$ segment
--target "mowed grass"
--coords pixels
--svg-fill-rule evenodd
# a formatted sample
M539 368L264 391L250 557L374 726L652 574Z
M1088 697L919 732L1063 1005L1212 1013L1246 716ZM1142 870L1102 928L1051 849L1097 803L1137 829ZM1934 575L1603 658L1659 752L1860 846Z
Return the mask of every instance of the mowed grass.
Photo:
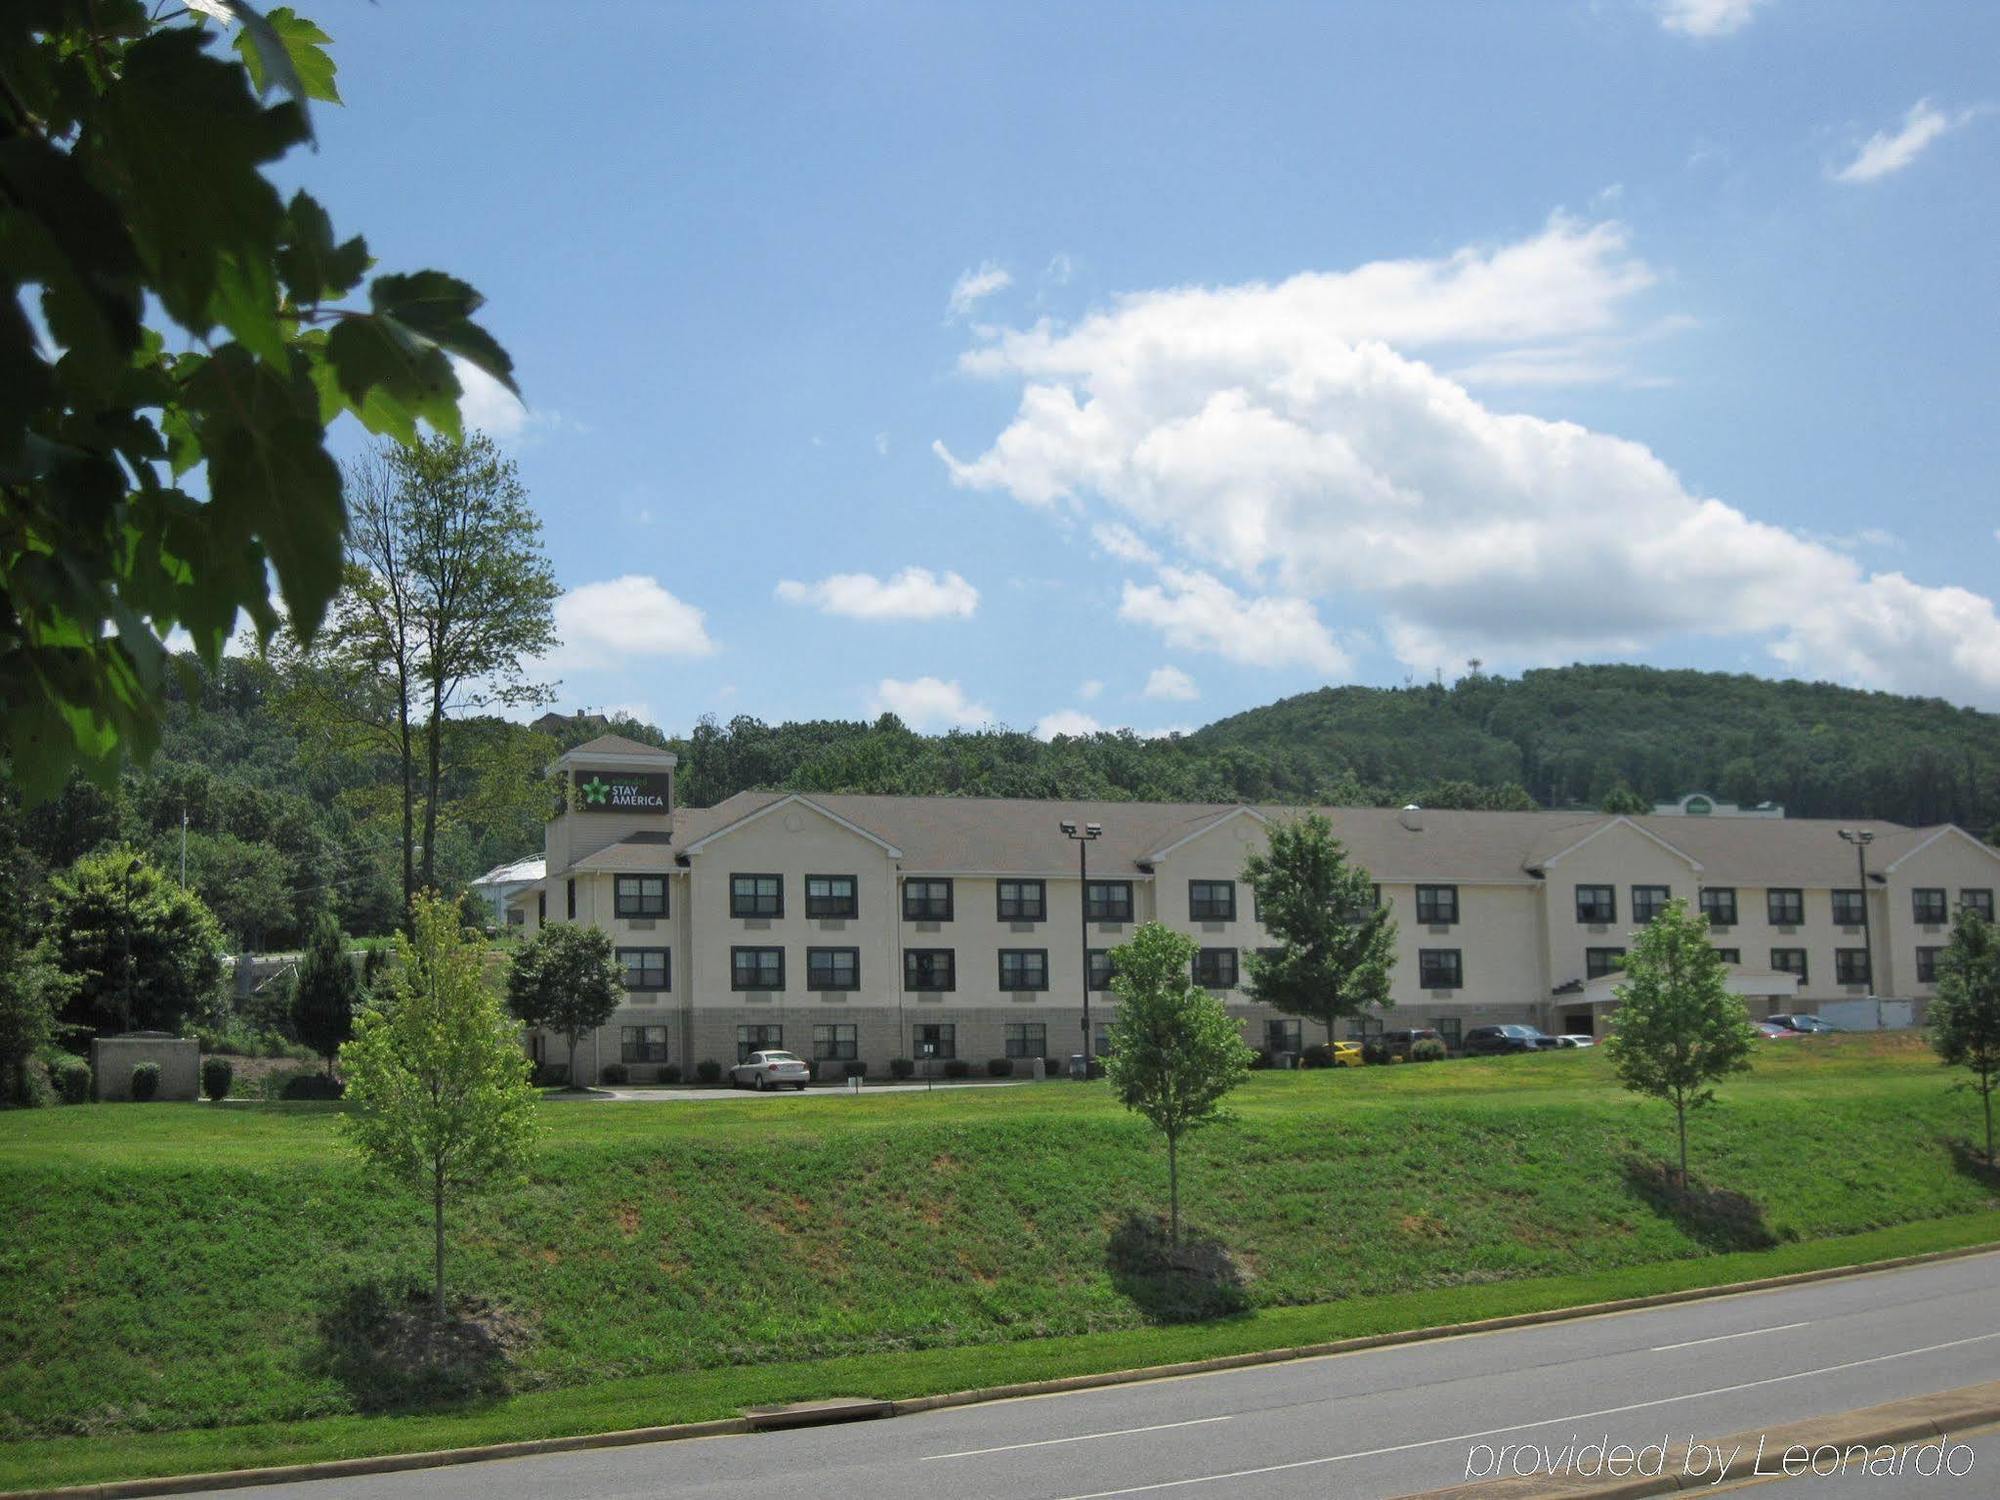
M1244 1317L1200 1330L1157 1328L1161 1309L1106 1259L1119 1223L1164 1208L1165 1153L1099 1084L684 1104L577 1102L546 1105L547 1139L528 1177L462 1203L452 1218L452 1286L511 1311L528 1330L510 1379L515 1422L476 1441L533 1430L532 1410L588 1410L587 1391L630 1392L637 1422L716 1414L750 1391L820 1389L798 1371L839 1369L897 1395L1066 1367L1026 1342L1064 1336L1114 1362L1373 1330L1552 1302L1554 1278L1572 1278L1578 1301L1636 1286L1700 1284L1701 1263L1753 1244L1745 1229L1785 1244L1982 1214L1972 1238L1988 1237L1996 1189L1948 1146L1972 1131L1972 1104L1914 1039L1857 1037L1772 1044L1693 1126L1696 1177L1748 1200L1748 1213L1721 1221L1657 1206L1626 1174L1630 1162L1669 1154L1671 1114L1617 1089L1601 1052L1256 1077L1237 1099L1235 1121L1199 1136L1184 1158L1188 1219L1228 1243L1251 1273ZM110 1105L0 1114L0 1440L0 1475L65 1448L46 1439L308 1421L345 1433L378 1394L357 1378L332 1316L357 1296L403 1297L428 1271L425 1206L367 1173L338 1142L334 1106ZM1793 1244L1769 1254L1779 1266L1840 1263ZM399 1417L406 1437L440 1417ZM1890 1234L1877 1254L1916 1247Z

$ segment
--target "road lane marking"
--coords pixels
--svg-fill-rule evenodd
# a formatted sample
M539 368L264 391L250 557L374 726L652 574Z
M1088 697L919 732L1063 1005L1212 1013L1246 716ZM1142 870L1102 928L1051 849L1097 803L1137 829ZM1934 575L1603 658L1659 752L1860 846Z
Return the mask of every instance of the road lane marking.
M1163 1424L1003 1445L985 1448L924 1456L923 1461L949 1459L1086 1441L1159 1431L1196 1425L1203 1425L1232 1420L1233 1414Z
M1647 1352L1664 1352L1702 1345L1811 1326L1813 1319L1792 1323L1658 1346L1654 1346Z
M1384 1456L1444 1444L1462 1442L1604 1417L1830 1374L2000 1338L2000 1331L1743 1383L1619 1406L1366 1450L1218 1474L1194 1477L1067 1496L1062 1500L1100 1500L1320 1466L1369 1457Z

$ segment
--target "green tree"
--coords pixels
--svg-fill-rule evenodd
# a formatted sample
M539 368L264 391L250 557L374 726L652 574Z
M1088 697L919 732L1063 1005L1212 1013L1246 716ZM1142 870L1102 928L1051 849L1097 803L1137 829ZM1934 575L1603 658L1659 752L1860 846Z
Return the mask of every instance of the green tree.
M17 952L0 954L5 966L0 968L0 1105L38 1103L38 1089L30 1083L29 1069L38 1050L53 1040L57 1033L56 1016L73 985L44 960Z
M517 1029L483 971L483 947L460 927L453 904L424 893L412 909L409 935L397 936L398 962L355 1017L354 1036L339 1051L351 1111L341 1116L341 1129L367 1160L430 1197L434 1229L433 1312L441 1323L445 1317L446 1199L455 1190L472 1188L524 1163L537 1137L536 1099Z
M1325 816L1315 813L1269 826L1267 853L1252 853L1245 862L1244 878L1255 890L1259 919L1277 946L1252 952L1247 961L1250 994L1255 1000L1324 1025L1331 1044L1338 1019L1358 1015L1366 1006L1391 1007L1390 981L1395 961L1396 924L1379 900L1368 872L1347 862L1344 849Z
M230 834L189 833L185 842L188 886L200 896L239 951L258 951L275 936L294 936L292 894L287 885L287 868L281 854L267 843L249 841ZM167 837L153 845L162 866L177 857L178 846Z
M622 978L609 934L599 928L569 922L545 926L514 957L507 981L507 1007L522 1025L556 1031L568 1040L568 1085L576 1087L576 1052L582 1035L608 1023L625 996Z
M450 355L469 360L512 389L509 358L471 319L481 300L469 285L437 271L373 276L365 304L350 303L373 264L362 239L337 240L325 209L304 190L284 200L265 171L311 137L307 102L339 102L325 33L284 6L264 14L245 0L207 0L166 11L135 0L17 0L0 11L0 384L0 746L30 797L53 795L75 765L108 782L126 752L148 760L160 739L160 704L178 669L165 639L184 628L201 662L215 666L241 612L263 637L277 627L272 578L293 628L310 637L339 583L345 512L339 471L325 448L326 426L347 412L373 432L414 443L419 420L456 435L460 389ZM37 298L46 342L26 313Z
M1756 1035L1740 999L1727 991L1724 965L1710 944L1708 918L1689 914L1684 898L1676 898L1639 933L1623 963L1623 979L1614 992L1620 1002L1607 1045L1618 1077L1627 1089L1667 1101L1675 1108L1679 1142L1680 1182L1687 1186L1687 1113L1714 1100L1713 1084L1731 1073L1748 1070Z
M322 913L316 920L294 978L291 1011L292 1028L299 1041L324 1058L330 1076L340 1048L353 1034L354 1016L362 991L338 921L331 913Z
M1127 1108L1143 1115L1165 1136L1168 1148L1170 1189L1170 1244L1180 1243L1178 1152L1182 1136L1222 1119L1221 1101L1246 1078L1254 1055L1220 1001L1192 983L1191 965L1197 949L1192 939L1160 924L1142 923L1130 941L1112 951L1112 988L1120 1004L1109 1034L1105 1066L1112 1088Z
M2000 1076L2000 930L1967 906L1959 908L1949 942L1937 959L1937 991L1929 1007L1927 1023L1932 1044L1946 1066L1965 1068L1971 1075L1970 1086L1980 1095L1984 1114L1986 1158L1989 1166L1996 1164L1992 1097Z
M83 858L48 880L47 917L40 943L40 955L74 985L63 1018L94 1033L148 1029L175 1031L214 998L221 976L222 929L196 894L182 889L135 850L121 846Z
M1606 795L1600 805L1600 810L1607 815L1643 815L1651 812L1651 805L1625 782L1621 780Z

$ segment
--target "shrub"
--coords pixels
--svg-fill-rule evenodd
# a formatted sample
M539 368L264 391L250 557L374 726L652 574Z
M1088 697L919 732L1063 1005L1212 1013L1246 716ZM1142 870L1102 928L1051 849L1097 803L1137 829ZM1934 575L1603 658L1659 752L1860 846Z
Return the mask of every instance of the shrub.
M1007 1057L995 1057L988 1060L986 1070L989 1077L996 1078L1008 1078L1012 1076L1014 1071L1014 1064L1012 1059Z
M681 1082L683 1077L683 1070L678 1064L664 1064L657 1071L657 1082L663 1084L677 1084Z
M1326 1043L1316 1043L1305 1048L1300 1057L1301 1066L1308 1068L1326 1068L1334 1065L1333 1049Z
M944 1076L953 1079L964 1079L969 1077L971 1073L971 1065L968 1060L959 1058L951 1058L944 1061Z
M145 1102L157 1097L160 1081L160 1067L157 1062L147 1061L136 1064L133 1069L131 1081L131 1098L137 1102Z
M233 1065L228 1058L220 1056L208 1056L203 1059L201 1073L203 1091L210 1100L217 1101L227 1098L233 1083Z
M1266 1049L1255 1049L1250 1065L1253 1070L1266 1070L1272 1067L1274 1061L1272 1052Z
M264 1097L268 1100L297 1101L315 1101L338 1100L344 1095L344 1085L317 1068L300 1068L285 1070L276 1070L264 1076L262 1087Z
M531 1079L532 1085L538 1088L558 1087L566 1084L568 1080L567 1063L545 1061L536 1064Z
M720 1080L722 1071L720 1063L712 1059L707 1059L698 1063L695 1070L697 1080L704 1084L714 1084Z
M614 1086L620 1086L629 1082L629 1071L623 1063L610 1063L602 1066L599 1077L599 1084Z
M889 1066L892 1077L899 1080L906 1080L914 1076L915 1066L913 1060L908 1058L899 1057L891 1059Z
M864 1061L852 1060L844 1063L844 1076L849 1079L860 1078L865 1078L867 1073L867 1065Z
M92 1076L90 1067L83 1058L63 1053L47 1064L51 1080L60 1098L67 1104L83 1104L90 1099L92 1091Z
M1417 1040L1410 1049L1410 1057L1413 1062L1443 1061L1447 1055L1447 1049L1442 1039L1432 1038L1423 1038Z

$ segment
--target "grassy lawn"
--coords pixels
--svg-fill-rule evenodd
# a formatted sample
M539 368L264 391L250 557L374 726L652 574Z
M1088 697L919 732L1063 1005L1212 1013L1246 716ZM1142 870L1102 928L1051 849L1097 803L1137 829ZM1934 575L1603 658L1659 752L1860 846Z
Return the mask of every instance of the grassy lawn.
M1627 1167L1669 1151L1670 1116L1617 1090L1602 1055L1586 1052L1429 1066L1259 1076L1240 1098L1237 1121L1197 1139L1183 1175L1191 1221L1225 1240L1251 1274L1236 1315L1192 1326L1106 1256L1120 1223L1163 1202L1164 1153L1097 1085L677 1104L550 1102L548 1140L529 1179L464 1204L454 1223L453 1284L512 1315L522 1334L506 1389L444 1405L397 1386L347 1335L358 1306L401 1298L424 1277L426 1220L413 1200L377 1186L338 1147L332 1106L93 1106L0 1115L0 1293L0 1486L469 1442L726 1415L742 1402L849 1391L892 1396L1318 1340L2000 1238L1995 1189L1945 1145L1971 1131L1970 1105L1918 1043L1896 1038L1774 1043L1693 1127L1696 1173L1717 1195L1699 1204L1662 1204Z

